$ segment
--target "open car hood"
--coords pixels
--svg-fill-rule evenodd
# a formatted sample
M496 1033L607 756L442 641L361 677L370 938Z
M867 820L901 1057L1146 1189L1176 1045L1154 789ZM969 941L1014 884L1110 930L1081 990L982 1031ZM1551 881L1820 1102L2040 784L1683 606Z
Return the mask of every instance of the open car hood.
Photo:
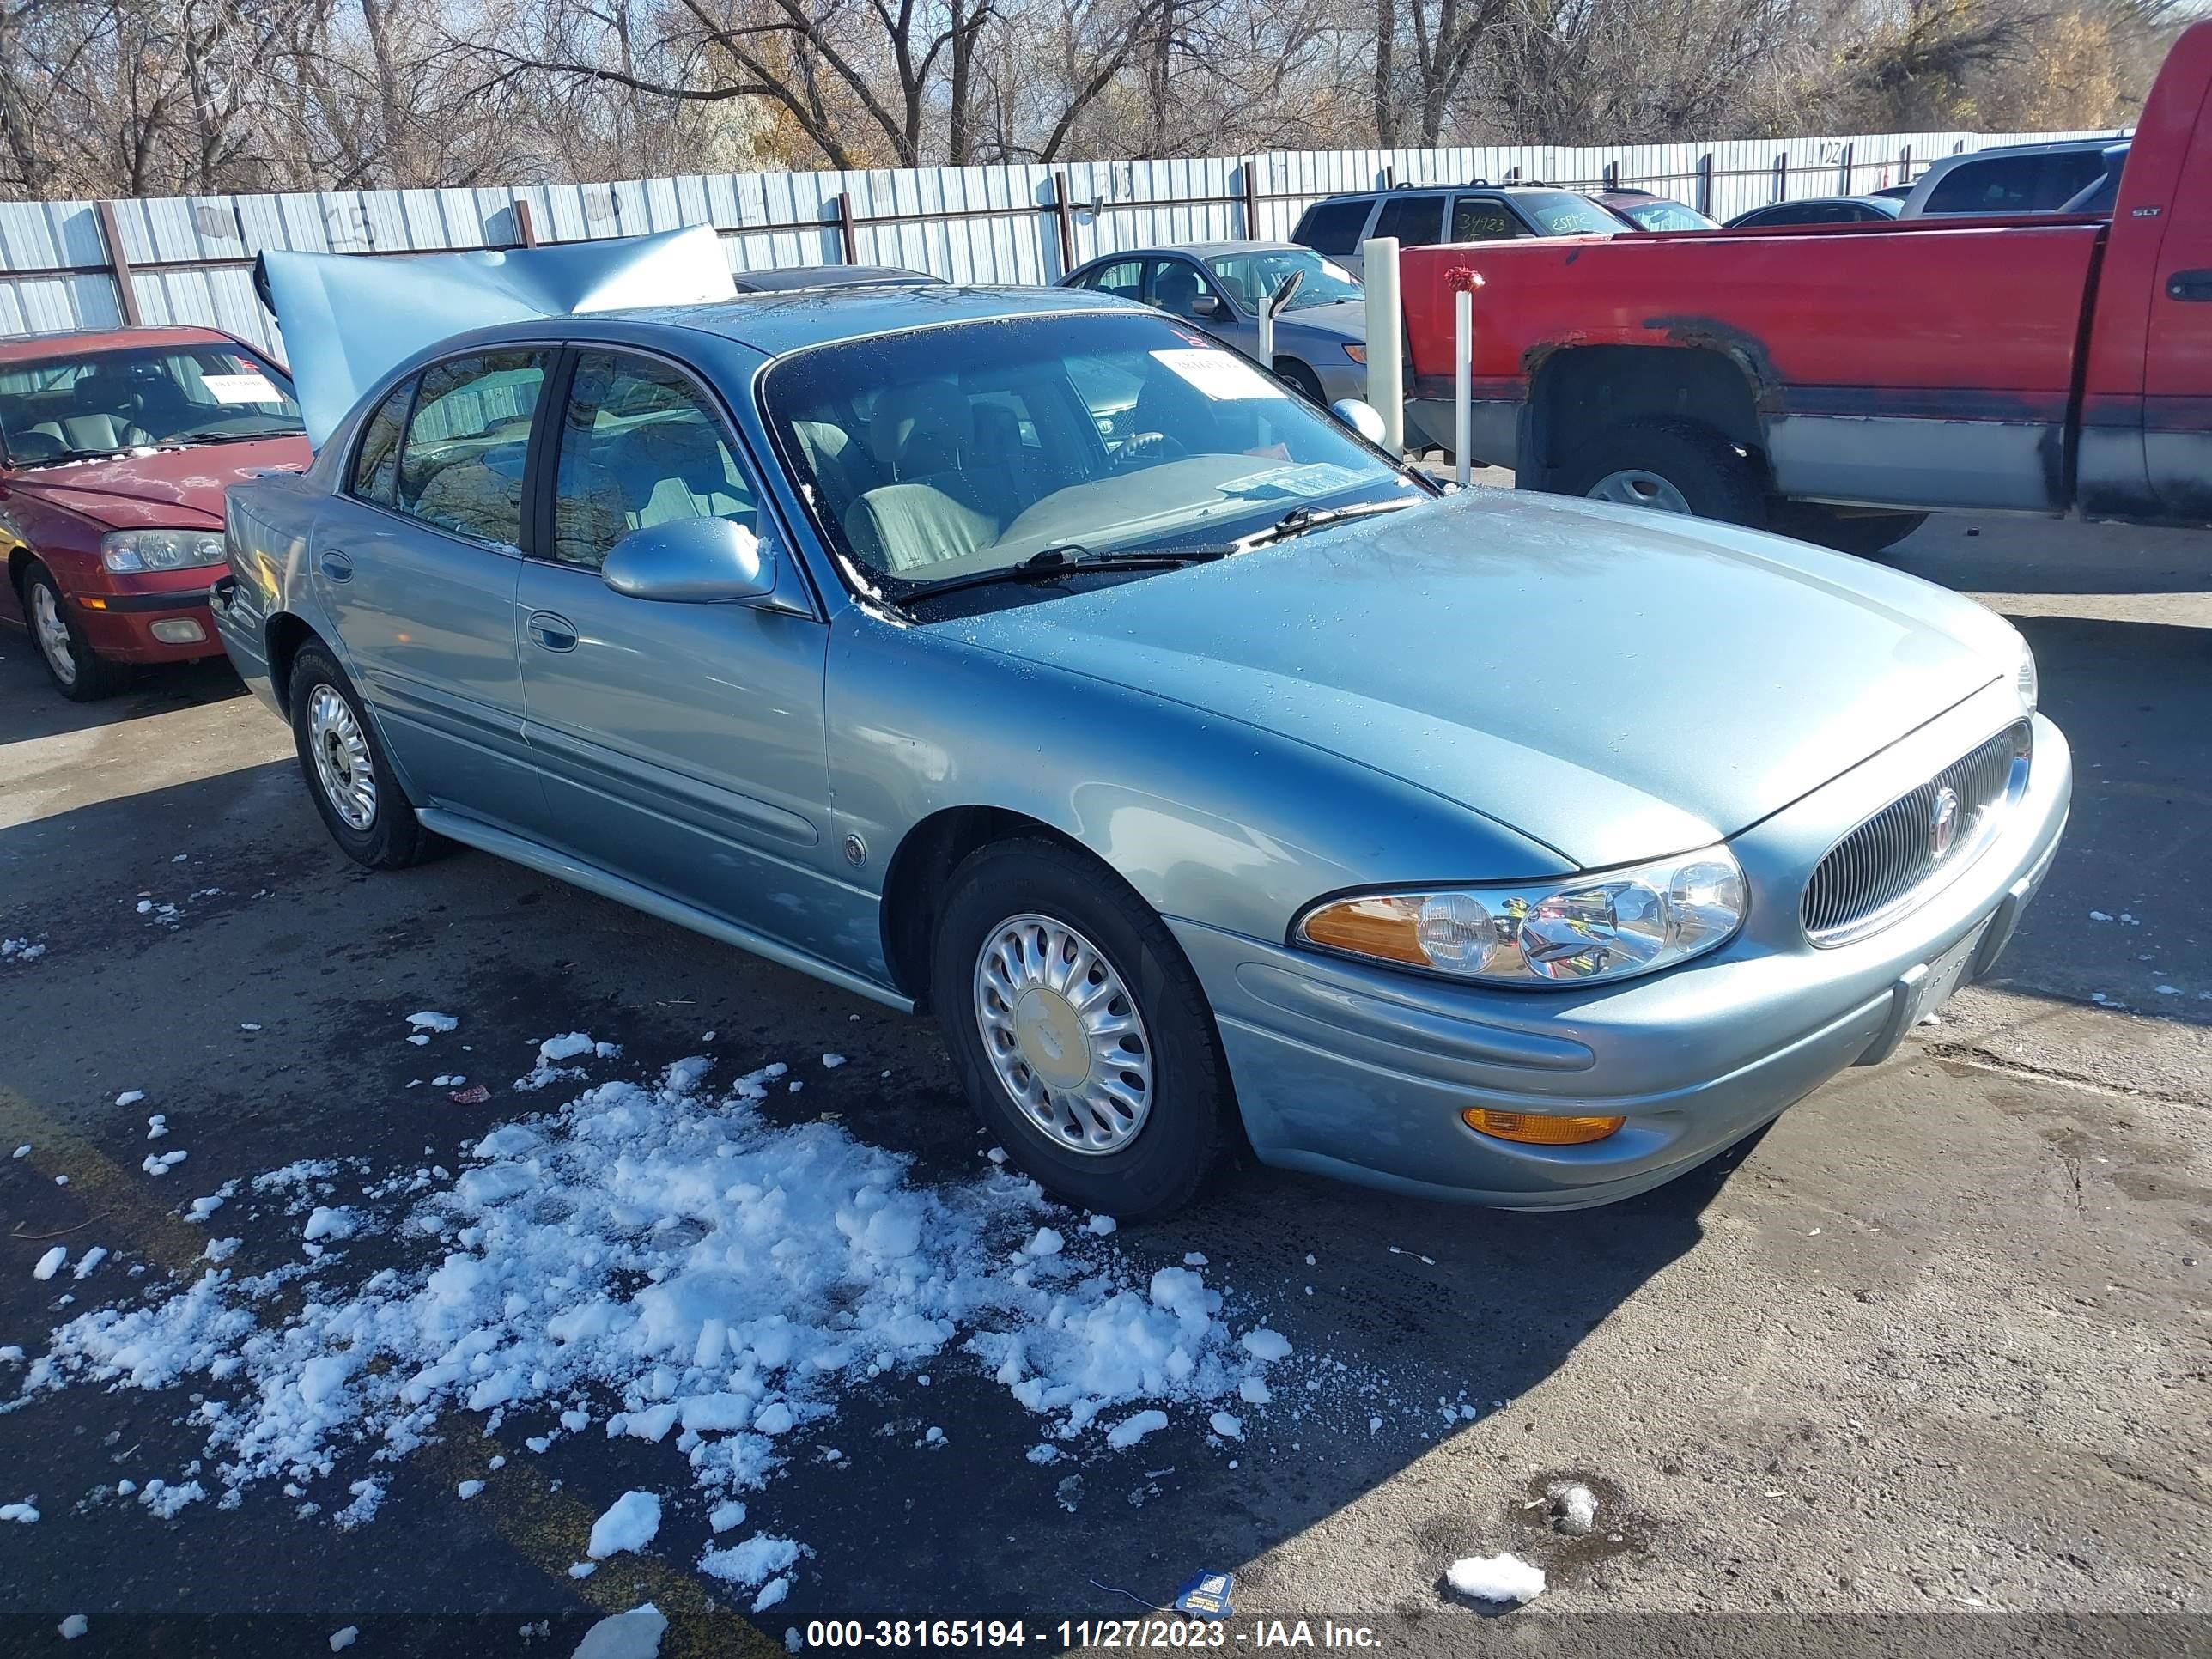
M309 442L318 449L357 400L389 370L416 352L456 333L499 323L646 306L710 302L734 298L736 290L715 230L701 226L657 234L538 247L386 258L269 251L256 262L256 289L279 323Z

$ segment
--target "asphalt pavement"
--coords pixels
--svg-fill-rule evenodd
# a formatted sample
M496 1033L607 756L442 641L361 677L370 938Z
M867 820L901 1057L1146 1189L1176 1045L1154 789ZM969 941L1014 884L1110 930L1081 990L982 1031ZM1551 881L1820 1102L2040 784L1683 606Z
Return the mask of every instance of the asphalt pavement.
M623 1044L625 1075L713 1047L738 1069L838 1052L850 1059L769 1109L911 1157L917 1182L972 1179L980 1145L933 1029L481 854L372 877L336 852L304 794L286 732L217 664L146 674L115 701L81 708L52 695L21 635L0 637L0 935L46 947L0 962L0 1494L40 1516L0 1529L0 1652L59 1650L64 1615L88 1616L81 1652L313 1652L349 1626L359 1652L571 1652L595 1618L650 1601L672 1620L662 1653L770 1652L825 1618L1023 1619L1030 1648L1083 1644L1084 1622L1143 1615L1203 1569L1236 1576L1228 1646L1328 1643L1387 1652L2204 1652L2212 1638L2212 534L1944 516L1887 556L2016 617L2039 654L2045 706L2076 746L2077 802L2062 859L2001 969L1887 1066L1850 1072L1719 1163L1628 1205L1541 1217L1422 1204L1246 1167L1196 1212L1097 1245L1137 1278L1199 1252L1244 1307L1354 1381L1257 1414L1233 1468L1190 1412L1132 1448L1037 1466L1038 1421L961 1354L878 1380L853 1421L943 1425L950 1444L848 1427L836 1462L794 1462L750 1499L755 1520L811 1550L783 1604L761 1613L695 1568L700 1517L581 1580L568 1576L595 1516L628 1488L684 1491L676 1445L579 1435L540 1457L516 1450L531 1425L454 1410L427 1443L392 1461L377 1519L347 1530L328 1518L374 1449L344 1446L301 1498L265 1483L161 1519L115 1483L179 1479L199 1451L200 1386L16 1392L58 1322L202 1269L188 1199L302 1159L358 1159L364 1173L459 1161L484 1132L554 1103L507 1087L541 1037L575 1029ZM467 1104L406 1086L427 1062L396 1035L416 1008L453 1010L490 1097ZM1449 1592L1449 1562L1509 1550L1547 1571L1545 1594L1501 1615ZM246 1265L298 1260L298 1218L240 1201L225 1219ZM96 1239L114 1254L94 1278L33 1278L42 1254ZM1547 1492L1567 1480L1596 1495L1592 1533L1557 1532ZM397 1238L335 1260L328 1285L410 1257ZM494 1455L507 1458L470 1502L453 1493ZM166 1145L191 1156L167 1176L142 1165Z

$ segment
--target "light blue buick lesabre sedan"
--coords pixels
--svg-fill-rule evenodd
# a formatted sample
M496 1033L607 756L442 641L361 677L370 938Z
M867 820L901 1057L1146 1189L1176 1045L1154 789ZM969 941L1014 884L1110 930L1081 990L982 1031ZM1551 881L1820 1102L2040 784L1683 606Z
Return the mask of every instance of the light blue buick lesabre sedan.
M935 1013L969 1098L1017 1163L1066 1200L1133 1219L1185 1204L1240 1138L1264 1161L1417 1194L1523 1207L1599 1204L1648 1188L1733 1144L1846 1066L1883 1060L1919 1018L1991 965L2054 855L2069 807L2071 763L2018 633L1978 605L1880 567L1721 525L1504 491L1445 495L1315 405L1183 324L1131 303L1062 289L841 289L527 319L455 336L380 371L324 438L311 471L234 489L217 618L238 669L292 723L308 789L338 845L371 867L408 866L446 839L502 855L894 1006Z

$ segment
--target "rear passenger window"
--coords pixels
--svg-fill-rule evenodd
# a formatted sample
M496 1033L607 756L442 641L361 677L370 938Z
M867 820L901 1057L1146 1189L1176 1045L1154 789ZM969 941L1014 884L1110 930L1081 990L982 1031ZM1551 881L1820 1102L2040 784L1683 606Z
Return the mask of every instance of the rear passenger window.
M1094 269L1081 280L1083 287L1134 301L1141 299L1143 264L1137 260L1124 260Z
M1376 238L1395 237L1402 246L1431 246L1442 240L1444 198L1439 194L1394 197L1387 200L1371 234Z
M441 529L511 549L520 549L524 471L528 437L550 354L532 349L508 349L450 360L425 370L400 460L396 504L400 510Z
M720 516L751 528L757 519L754 495L717 417L687 376L653 359L586 350L579 356L562 423L556 489L553 556L561 562L597 570L617 543L637 529L674 520Z
M1345 254L1355 252L1373 204L1371 197L1324 202L1306 210L1291 240L1323 253Z
M392 504L402 432L416 382L411 377L389 394L367 424L356 454L348 491L358 498L387 507Z

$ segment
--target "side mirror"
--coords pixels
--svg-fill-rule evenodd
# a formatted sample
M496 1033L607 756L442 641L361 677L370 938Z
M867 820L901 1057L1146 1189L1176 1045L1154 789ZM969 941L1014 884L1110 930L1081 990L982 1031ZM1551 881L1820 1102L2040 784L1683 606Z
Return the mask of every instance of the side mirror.
M722 518L674 519L638 530L615 544L604 562L601 578L611 590L635 599L670 603L757 603L769 599L777 585L776 550L750 530Z
M1382 416L1369 403L1355 398L1345 398L1330 404L1330 413L1340 422L1372 443L1382 444L1387 435Z
M1191 315L1194 318L1218 319L1224 314L1224 306L1220 297L1212 295L1200 295L1191 301Z
M1273 293L1268 302L1271 312L1278 315L1286 308L1302 287L1306 272L1303 268L1294 268Z

